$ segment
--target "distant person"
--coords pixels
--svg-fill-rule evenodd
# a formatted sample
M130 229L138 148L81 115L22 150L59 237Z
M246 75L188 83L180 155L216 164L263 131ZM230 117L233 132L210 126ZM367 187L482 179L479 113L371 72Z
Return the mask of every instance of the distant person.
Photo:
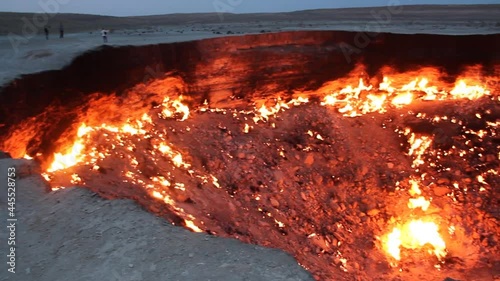
M103 29L102 28L101 33L103 40L103 42L106 43L108 42L108 32L110 31Z
M47 40L49 40L49 30L47 26L44 27L44 31L46 39Z
M60 37L61 39L64 38L64 27L62 23L60 23L59 29L60 33Z

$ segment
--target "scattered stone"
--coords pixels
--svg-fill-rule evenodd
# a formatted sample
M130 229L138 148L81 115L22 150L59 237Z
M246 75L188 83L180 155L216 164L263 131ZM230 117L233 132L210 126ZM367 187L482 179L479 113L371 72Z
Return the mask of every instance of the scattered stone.
M488 154L487 156L486 154L486 162L490 162L488 163L494 162L497 158L496 156L492 154Z
M439 178L437 182L439 184L449 184L450 182L451 181L447 178Z
M323 184L323 177L318 173L313 173L312 176L313 181L316 185L320 185Z
M369 169L368 166L363 166L361 170L361 175L364 176L368 173Z
M246 158L248 160L253 160L257 157L254 155L247 155Z
M373 217L379 214L380 212L380 210L378 209L372 209L368 211L367 214L368 216Z
M433 188L433 192L435 196L443 196L450 193L451 191L448 187L444 186L437 186Z
M311 242L319 248L327 252L331 250L330 246L328 242L324 237L320 236L316 235L318 236L311 237Z
M312 154L308 154L306 158L304 163L309 166L311 166L314 162L314 156Z
M258 224L259 226L264 227L270 227L270 224L267 222L260 220L259 219Z
M271 205L275 208L278 208L280 205L279 201L274 198L271 198L270 201Z
M241 152L240 151L237 155L238 158L240 159L244 159L246 157L245 153Z
M394 163L389 162L388 164L387 162L387 166L389 169L393 169L395 167Z
M307 200L307 197L305 193L303 192L300 193L301 198L305 201Z

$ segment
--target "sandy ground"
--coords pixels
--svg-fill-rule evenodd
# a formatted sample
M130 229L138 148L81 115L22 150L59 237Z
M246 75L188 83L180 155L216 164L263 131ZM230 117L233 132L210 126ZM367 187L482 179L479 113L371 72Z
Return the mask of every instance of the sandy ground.
M128 200L104 200L86 189L78 188L71 188L48 194L43 191L44 182L38 174L36 164L26 160L1 159L0 164L0 179L3 184L7 181L6 172L9 167L15 167L17 172L16 207L17 226L16 231L16 275L6 272L5 255L3 259L0 280L24 281L33 280L72 280L76 281L99 280L122 281L159 280L288 280L312 280L309 274L296 263L292 257L280 251L246 244L232 239L217 238L202 234L194 234L182 228L173 226L164 220L144 211L133 202ZM0 194L1 220L4 226L7 216L7 194L4 188ZM2 230L0 239L2 242L0 247L2 254L7 253L7 232Z

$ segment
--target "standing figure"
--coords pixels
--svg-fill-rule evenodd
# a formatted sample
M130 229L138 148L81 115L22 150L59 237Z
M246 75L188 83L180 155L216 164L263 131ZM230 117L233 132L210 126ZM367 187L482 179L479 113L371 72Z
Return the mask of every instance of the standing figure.
M64 38L64 27L61 21L59 30L60 32L60 37L61 39Z
M106 43L108 42L108 32L110 31L103 29L101 30L101 34L103 38L103 42Z
M47 26L45 26L44 29L44 31L46 39L47 41L49 38L49 30Z

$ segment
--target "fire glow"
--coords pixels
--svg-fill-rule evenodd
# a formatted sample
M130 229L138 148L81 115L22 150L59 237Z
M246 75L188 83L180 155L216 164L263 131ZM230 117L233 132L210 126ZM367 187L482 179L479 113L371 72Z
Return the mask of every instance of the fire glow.
M424 76L425 69L411 73L383 73L376 78L361 77L353 74L349 77L326 83L315 91L297 91L285 98L280 93L264 101L255 101L245 109L212 108L208 100L198 106L192 106L192 100L182 94L163 96L168 91L161 87L162 81L155 81L150 85L137 86L147 92L163 91L152 107L144 106L133 109L126 120L106 115L103 110L101 115L81 116L75 127L72 141L58 146L54 154L47 158L45 178L50 181L54 190L60 189L59 180L69 177L64 186L71 184L85 185L86 177L76 169L96 174L107 173L105 167L113 166L123 175L122 183L140 186L146 195L174 213L182 221L178 224L197 232L209 232L206 222L212 215L207 213L207 218L196 217L191 213L189 191L208 187L224 191L228 184L227 180L209 171L207 162L197 163L196 158L183 148L182 143L191 141L180 138L175 143L172 136L180 134L179 129L173 130L171 124L183 124L182 128L187 132L196 127L195 118L222 114L232 117L240 132L249 137L262 126L274 130L277 126L276 120L293 108L315 103L341 117L353 118L371 114L376 115L407 108L410 112L413 106L424 103L445 101L487 99L493 96L480 81L468 79L466 74L453 83L446 83L436 75ZM406 216L395 218L398 223L386 222L378 249L386 255L389 261L402 261L413 253L424 250L441 260L448 254L446 244L440 233L440 226L445 224L448 218L432 217L425 215L431 209L433 200L428 194L430 187L422 184L424 176L420 170L428 161L430 153L439 153L433 147L435 136L413 131L408 127L395 132L406 139L408 149L404 156L411 159L412 174L408 180L408 197L406 190L403 205ZM325 132L309 129L301 132L305 137L322 144L331 145L336 144ZM273 219L274 224L284 233L293 225L283 222L284 213L266 211L265 216ZM239 153L221 151L229 158L250 161L256 158L242 147ZM256 204L269 201L264 193L266 183L262 183L250 201ZM339 238L317 240L324 248L343 245ZM230 142L232 138L231 133L223 124L214 124ZM444 116L430 117L419 113L421 118L431 118L435 123L452 118ZM293 154L280 147L277 158L285 159ZM347 273L349 262L343 256L338 266ZM112 158L126 163L118 167L104 163ZM491 132L485 130L475 133L480 138ZM133 153L142 147L144 158ZM312 151L311 146L300 146L301 151ZM485 179L481 176L477 181L486 185ZM169 83L177 79L167 78L162 82ZM271 204L278 206L283 203L273 200ZM300 195L304 201L308 200L307 194ZM314 159L306 159L306 163L314 163ZM231 197L238 191L234 188ZM19 153L27 154L25 149ZM256 207L264 212L265 208ZM359 73L359 67L354 72ZM187 174L189 179L183 178Z
M423 248L428 245L432 248L429 253L433 254L440 260L446 256L446 245L440 234L438 225L433 221L425 221L421 219L411 219L401 225L394 227L390 233L384 236L382 240L383 248L391 257L398 261L401 261L401 248L416 250ZM422 158L426 151L432 145L432 139L426 136L418 136L407 129L403 133L409 137L408 140L410 146L408 155L413 156L413 160L412 167L418 171L417 167L425 163ZM420 209L425 212L430 207L431 202L421 195L422 191L420 187L420 181L415 178L410 178L409 183L410 187L409 194L412 198L408 199L408 209Z
M401 260L401 247L408 249L415 250L420 249L427 245L431 245L432 249L428 253L434 254L438 259L442 259L446 254L446 246L444 240L440 237L438 226L433 222L428 222L420 220L413 220L399 227L394 228L392 232L387 235L387 241L385 245L385 250L396 260Z

